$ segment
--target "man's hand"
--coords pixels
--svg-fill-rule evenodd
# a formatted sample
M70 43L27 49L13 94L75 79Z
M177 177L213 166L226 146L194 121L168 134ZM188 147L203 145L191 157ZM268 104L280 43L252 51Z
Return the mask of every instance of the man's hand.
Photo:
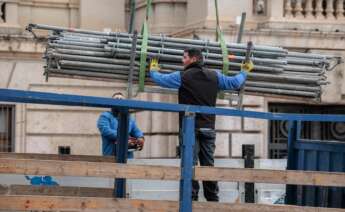
M252 71L254 69L254 65L252 61L251 61L241 64L241 70L248 72Z
M137 138L131 137L130 137L128 141L128 149L134 149L136 151L141 151L143 148L145 139L144 138L144 137Z
M149 69L150 67L150 71L159 71L160 69L159 62L158 64L158 59L154 58L152 59L151 60L150 65Z
M129 137L128 144L128 149L137 149L137 139L133 137Z
M137 150L140 151L143 149L145 140L144 137L141 137L137 139Z

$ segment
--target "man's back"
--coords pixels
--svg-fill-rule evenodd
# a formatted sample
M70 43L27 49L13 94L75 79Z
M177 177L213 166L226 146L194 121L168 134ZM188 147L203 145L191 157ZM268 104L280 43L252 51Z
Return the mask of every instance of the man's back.
M200 63L193 63L186 67L185 71L181 72L181 85L179 89L179 103L184 104L196 105L209 106L215 106L216 102L217 95L218 89L218 83L217 76L216 72L207 70L202 67ZM196 128L214 128L215 122L215 115L196 114Z

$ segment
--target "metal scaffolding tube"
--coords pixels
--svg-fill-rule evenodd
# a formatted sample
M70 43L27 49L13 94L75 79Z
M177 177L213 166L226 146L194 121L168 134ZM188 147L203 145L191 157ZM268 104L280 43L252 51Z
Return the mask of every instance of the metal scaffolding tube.
M318 85L321 81L321 80L317 78L313 79L306 79L298 77L288 76L280 76L282 75L277 76L268 74L250 73L248 75L248 79L252 79L264 81L283 82L289 83L314 84ZM62 65L65 65L72 66L76 68L78 67L82 67L86 68L89 67L99 69L101 69L128 70L128 66L124 66L107 64L96 63L84 62L79 62L62 60L58 62ZM238 73L238 71L229 71L229 75L234 75ZM220 70L213 69L209 69L214 71L218 71ZM168 67L163 65L162 68L165 68ZM180 69L174 69L177 70L182 70Z
M139 77L139 63L142 40L142 36L138 34L137 41L133 44L133 34L114 32L100 32L87 30L30 24L27 28L49 30L53 32L49 35L45 58L47 63L46 74L56 76L69 76L73 78L81 77L88 79L114 80L128 83L129 69L129 61L131 53L135 52L136 56L132 57L133 77L134 84L138 83ZM322 85L328 84L325 71L340 63L340 58L328 55L292 52L282 48L262 45L255 45L251 59L255 65L254 72L248 73L245 92L273 94L311 98L320 98ZM148 60L152 58L158 58L162 73L170 73L177 70L184 70L181 61L185 47L199 48L203 50L205 68L215 71L220 71L223 66L223 57L221 47L218 42L167 37L161 36L149 36L147 51ZM238 73L246 51L247 44L228 43L226 45L230 53L229 70L228 74L232 76ZM145 84L154 85L147 71L145 77ZM165 92L166 89L158 89L159 92ZM132 45L136 48L131 51Z
M89 51L100 52L104 52L104 48L91 47L81 46L73 45L69 45L54 43L48 43L48 47L57 48L67 49L82 50Z
M179 55L183 56L183 50L181 50L166 48L148 47L148 51L156 53L163 53L170 54ZM265 64L274 64L283 65L287 64L287 62L283 60L277 60L271 59L259 58L253 57L252 60L254 63ZM113 51L114 47L115 49L117 48L130 49L131 45L130 44L114 43L110 43L111 46L105 46L105 50L109 51ZM221 54L209 53L203 53L204 56L208 58L222 59L222 55ZM243 56L237 56L233 55L232 60L238 60L243 61L245 57ZM140 51L141 47L139 44L137 47L138 51L139 49ZM111 45L111 44L115 44L113 45Z
M149 40L155 41L166 42L166 41L176 43L192 45L196 45L217 47L221 48L218 42L209 41L197 40L193 40L180 38L176 38L163 36L149 36ZM110 34L90 34L85 31L83 33L79 32L71 32L65 31L61 33L61 34L65 36L71 36L90 37L98 39L106 39L109 41L113 41L117 38L133 38L132 34L116 32L110 32ZM260 45L256 45L253 49L259 51L278 52L287 54L287 51L279 47L275 47ZM246 49L246 44L244 43L239 44L235 43L227 44L228 49L229 48L242 49ZM138 35L138 39L142 39L142 35Z
M247 82L246 80L246 86L253 87L260 87L265 88L280 89L293 90L300 91L319 92L321 92L321 88L319 86L313 87L306 86L295 84L284 84L280 83L264 82L252 81L248 80Z
M292 64L307 65L320 66L321 61L312 61L301 58L290 57L289 59L288 57L288 63ZM185 44L172 43L166 42L163 43L161 39L160 41L149 41L149 44L154 45L163 46L161 45L172 47L185 47ZM110 36L106 37L109 38L107 39L112 38L112 40L121 41L130 43L131 41L131 37L129 36L121 38L113 38ZM215 51L220 51L220 48L209 46L208 45L208 50ZM245 51L242 49L238 49L238 53L242 53ZM297 57L302 56L305 54L303 53L298 53ZM236 52L236 49L229 49L230 52ZM266 52L260 52L267 55L265 56L268 56L271 54ZM324 57L318 57L318 55L313 55L320 59L324 59ZM206 47L204 46L196 45L193 47ZM254 51L254 55L258 55L261 53L259 52L255 53ZM286 54L280 54L280 56L284 56ZM141 43L141 40L138 40L139 43ZM100 39L102 37L100 37L96 39Z
M102 52L84 51L73 49L66 49L56 48L55 50L59 53L73 55L87 56L96 57L104 57L111 58L115 56L116 55L122 54L122 56L130 58L129 57L129 49L122 49L120 48L116 49L112 49L115 51L109 52ZM152 58L153 57L158 57L165 60L174 61L178 63L180 63L181 59L182 59L182 55L179 56L175 55L168 55L157 53L147 52L148 56ZM259 71L270 72L274 72L279 73L283 72L283 68L277 67L272 67L260 65L256 65L254 69ZM222 66L222 62L223 61L206 59L205 61L204 61L206 65L211 65ZM236 63L234 62L230 62L230 69L234 68L239 68L241 64L240 62ZM136 51L137 55L141 51Z
M34 29L53 30L51 31L61 32L65 31L66 32L79 33L93 35L108 36L121 37L132 37L132 34L115 32L103 32L87 30L72 28L59 27L55 26L51 26L40 24L28 24L30 25L26 28ZM205 41L177 38L173 38L161 36L150 36L150 39L159 41L163 39L164 40L189 44L207 45L214 46L219 46L219 43L210 41L205 42ZM255 45L254 50L273 51L284 52L288 52L282 48L276 47L264 46L260 45ZM227 46L230 47L243 49L246 49L246 44L237 44L233 43ZM138 40L139 39L143 38L140 36L138 36Z
M62 39L57 39L59 40L55 40L51 42L54 43L68 45L82 46L89 47L104 48L104 46L107 44L98 43L100 44L96 43L83 42L73 41L69 41Z
M297 96L306 97L316 98L320 95L317 93L312 92L296 91L289 90L275 89L270 89L255 87L245 87L245 91L251 92L264 93L276 94L283 95Z
M74 75L79 76L94 77L126 81L127 79L127 75L124 75L116 73L102 73L90 71L85 71L81 72L76 70L70 69L50 69L49 72L51 74ZM291 89L291 90L287 89L287 90L279 88L271 89L273 88L263 87L250 85L249 86L250 82L247 83L249 83L247 87L246 86L246 91L255 92L259 92L271 94L280 94L296 96L317 97L319 93L319 90L310 92L302 90L295 90ZM134 82L138 82L138 75L134 75L133 78ZM152 80L147 80L147 83L152 85L153 84ZM161 89L164 90L166 89Z
M129 76L119 74L105 73L94 72L90 71L86 71L80 72L79 70L63 69L56 69L50 68L52 69L47 69L47 72L45 73L52 74L59 74L75 76L83 76L93 78L91 77L96 77L100 78L118 80L122 80L127 81L128 77Z
M257 80L268 81L270 80L284 82L306 83L313 84L319 84L320 82L321 81L317 78L313 79L308 78L308 79L301 78L299 77L289 76L285 76L277 75L279 76L267 74L253 73L249 73L248 76L249 79L253 78ZM230 76L231 75L234 75L238 73L238 71L229 71ZM213 69L211 70L217 71L220 69ZM162 65L163 68L167 67L168 66Z
M62 60L62 59L85 62L90 62L101 63L112 64L125 65L129 65L129 61L127 59L125 60L118 59L112 58L106 58L87 56L77 55L63 54L52 51L50 51L46 54L58 60Z
M321 68L309 67L296 66L292 66L288 65L290 66L284 66L282 67L286 70L294 71L309 72L322 72L322 70ZM91 49L75 47L60 46L62 45L58 46L57 47L73 49L82 50L90 50L101 51L101 49L97 49L89 48ZM160 51L162 49L160 48L151 48L156 51ZM129 46L124 45L121 45L121 47L127 47ZM239 56L237 59L241 60L241 58ZM165 52L168 53L169 53L169 49ZM174 53L179 53L175 51ZM214 56L212 55L210 54L210 56ZM55 45L50 45L53 46ZM268 62L270 62L269 60ZM109 52L109 49L108 50ZM219 58L219 55L218 56Z

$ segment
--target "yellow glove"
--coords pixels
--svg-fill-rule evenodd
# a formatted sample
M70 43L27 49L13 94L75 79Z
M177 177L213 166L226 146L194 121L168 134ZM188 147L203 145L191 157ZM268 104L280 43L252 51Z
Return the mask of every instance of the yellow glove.
M254 69L254 65L252 61L248 61L250 62L242 63L241 66L241 70L248 72L252 71Z
M152 59L151 60L150 65L149 69L150 67L150 71L159 71L160 69L160 67L158 63L158 59L154 58Z

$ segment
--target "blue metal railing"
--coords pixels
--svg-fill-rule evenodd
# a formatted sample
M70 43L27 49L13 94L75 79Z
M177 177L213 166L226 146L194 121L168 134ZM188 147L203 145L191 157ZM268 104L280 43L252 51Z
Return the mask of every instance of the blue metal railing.
M302 121L290 121L289 124L288 147L288 151L287 170L319 171L334 172L345 172L345 142L337 141L331 141L304 139L301 138L302 125ZM345 188L337 187L289 185L286 185L286 194L285 203L289 204L305 206L341 208L345 208L344 196L345 194Z
M26 103L47 104L71 106L99 107L102 108L120 108L119 123L119 127L116 159L117 163L126 163L127 159L128 124L129 116L129 109L138 109L154 111L181 112L185 112L182 129L183 131L183 139L181 167L180 192L180 211L184 212L188 212L192 210L192 193L193 161L193 147L195 142L194 133L194 129L195 113L201 113L228 116L238 116L242 117L263 119L270 120L288 120L290 125L289 134L289 144L293 143L297 138L300 124L296 123L303 121L334 122L345 122L345 115L327 115L307 114L303 115L299 114L268 113L262 112L244 111L229 109L211 107L165 103L131 100L122 100L98 97L73 95L18 90L0 89L0 101L9 102ZM114 196L119 197L125 197L125 179L115 179L115 187Z

